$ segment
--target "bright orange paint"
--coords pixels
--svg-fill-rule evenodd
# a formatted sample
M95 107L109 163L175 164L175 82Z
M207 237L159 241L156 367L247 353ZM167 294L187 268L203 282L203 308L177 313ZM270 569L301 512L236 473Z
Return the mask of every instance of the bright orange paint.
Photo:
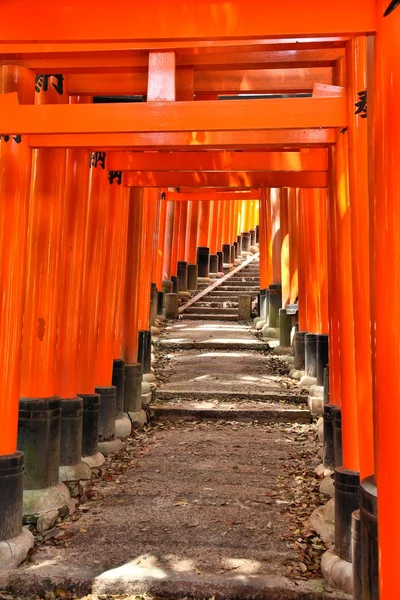
M0 383L2 391L0 399L0 421L1 425L0 446L0 455L13 454L17 448L17 431L20 383L20 368L26 265L26 251L28 216L28 206L31 170L31 151L25 136L18 145L12 137L8 142L0 139L0 316L0 338L2 342L0 348ZM0 94L17 90L23 102L34 102L34 75L25 68L2 66L0 70Z
M373 411L372 402L371 343L370 302L370 278L369 273L370 263L369 211L367 121L354 114L354 99L358 97L358 92L367 88L367 41L365 37L354 39L348 43L346 51L346 65L348 93L349 127L348 131L349 147L349 173L351 218L353 306L355 341L355 361L359 435L360 471L361 479L374 473Z
M62 235L66 161L66 151L61 149L44 149L33 152L32 174L29 204L29 213L24 321L21 367L21 396L29 398L40 397L52 397L55 393L55 359L60 290L60 258ZM50 80L48 91L35 92L35 102L42 105L47 102L55 103L60 102L67 103L68 99L65 94L59 95L53 86L54 80Z
M302 189L296 189L296 207L298 227L298 253L299 257L298 276L298 302L299 324L299 331L308 331L307 313L308 315L307 302L308 298L307 291L308 271L307 248L306 239L307 241L306 231L307 223L305 211L305 204L302 199Z
M175 52L150 52L149 55L147 93L147 101L175 101Z
M282 242L280 225L280 197L281 189L273 188L270 193L271 219L271 230L272 262L272 283L281 283L281 252Z
M175 209L174 216L173 231L171 253L171 276L177 276L177 269L178 251L180 228L180 223L181 211L182 203L177 203Z
M100 162L95 166L88 167L89 182L86 243L86 254L82 269L84 281L83 286L83 297L81 321L80 343L78 357L78 393L93 393L97 384L96 377L97 348L99 327L99 317L100 305L106 301L101 288L105 249L105 231L107 224L107 209L110 186L108 182L107 157L106 155L103 169Z
M130 189L129 204L129 212L126 265L125 276L124 306L123 313L122 358L129 364L133 363L137 361L138 342L138 310L139 306L138 281L141 257L142 239L143 189L137 188Z
M260 289L267 289L272 281L272 272L269 251L269 243L271 230L269 208L269 201L270 189L262 189L261 192L260 204L259 235L260 261Z
M197 241L198 246L203 246L207 247L208 245L209 230L210 220L210 213L211 203L207 201L201 201L200 204L199 229L198 234L198 243Z
M169 280L171 276L171 260L173 239L174 225L174 220L175 210L176 206L174 202L167 201L166 216L166 220L164 240L163 264L162 271L162 279Z
M128 237L129 205L129 190L125 190L122 196L119 217L120 228L119 235L119 255L116 259L116 263L117 297L115 328L115 336L113 358L117 359L122 357L122 337L123 329L124 307L124 300L126 269L127 249Z
M181 204L180 215L179 230L178 234L178 238L177 261L184 261L185 259L186 232L187 232L188 207L188 201L183 201Z
M158 240L157 248L156 267L156 273L155 282L159 291L161 291L162 286L163 272L163 264L164 250L166 227L167 201L162 199L160 203L159 223ZM167 193L165 190L160 190L160 196Z
M296 189L292 188L289 188L288 193L288 214L289 222L288 220L289 240L289 262L290 284L290 303L295 303L298 297L298 232L299 226L297 218L296 193Z
M190 201L189 205L187 227L186 248L185 252L186 260L189 264L196 264L196 258L197 238L198 234L199 212L199 203L195 201Z
M288 188L280 189L280 227L281 249L281 273L282 295L282 307L285 308L290 299L290 250L289 225Z
M83 293L83 265L86 252L86 246L89 175L89 151L72 149L67 152L67 162L65 188L64 210L62 229L61 265L60 270L61 274L60 283L62 291L59 300L58 315L58 336L56 354L56 370L55 393L63 398L72 398L77 396L78 391L78 351L80 339Z
M400 414L400 384L398 376L400 353L397 307L400 299L400 285L398 264L400 252L399 172L398 168L400 152L399 117L397 110L400 87L399 66L400 54L400 41L399 37L400 17L398 8L386 18L381 17L388 3L378 0L377 5L378 15L378 30L375 42L374 103L374 119L373 142L375 146L375 196L373 204L373 256L372 267L375 279L372 294L373 313L372 318L375 408L376 426L376 472L378 491L378 510L379 574L380 600L388 600L394 597L399 586L399 570L400 550L397 541L400 534L400 520L398 512L393 510L393 499L399 497L400 487L396 465L400 451L400 440L398 429Z

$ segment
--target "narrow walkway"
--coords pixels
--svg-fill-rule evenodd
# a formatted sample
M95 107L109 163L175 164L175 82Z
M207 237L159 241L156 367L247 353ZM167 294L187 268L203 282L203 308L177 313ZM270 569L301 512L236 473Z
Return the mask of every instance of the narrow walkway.
M324 499L318 492L319 479L313 474L318 462L315 426L309 423L309 413L298 402L302 402L284 374L288 366L272 354L244 350L236 341L254 337L250 327L241 324L192 322L168 324L158 351L157 379L161 382L152 410L159 419L165 415L157 414L160 401L167 411L166 393L179 392L172 402L172 406L205 403L201 393L211 394L210 407L229 406L229 416L203 420L187 414L171 420L154 422L145 432L135 432L122 453L107 460L106 469L76 513L43 537L39 537L37 548L26 564L12 575L13 590L19 594L67 589L65 597L80 596L88 593L126 596L145 593L168 598L197 598L289 600L309 600L338 599L344 597L327 589L320 576L319 559L326 546L309 528L307 520L312 511ZM162 354L163 345L177 337L203 344L215 334L230 344L231 351L188 349ZM286 412L286 423L262 423L262 413L267 407ZM254 412L244 421L240 408L244 407ZM273 395L267 401L258 399L261 393ZM290 412L297 410L297 418Z

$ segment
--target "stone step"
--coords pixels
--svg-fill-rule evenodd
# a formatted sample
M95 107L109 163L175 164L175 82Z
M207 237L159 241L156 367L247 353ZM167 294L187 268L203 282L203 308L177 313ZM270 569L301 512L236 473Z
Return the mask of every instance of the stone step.
M237 321L239 316L230 314L226 315L222 314L211 314L207 313L207 314L192 313L188 314L186 311L180 316L186 320L203 320L208 321L212 320L219 321Z
M193 307L189 308L184 312L187 314L193 314L208 315L213 314L217 311L215 307L208 307L198 306L196 303ZM238 309L234 307L232 308L225 308L219 307L218 311L220 315L237 315Z
M210 406L210 403L197 402L185 405L179 404L164 404L160 405L154 404L150 405L150 409L153 417L158 420L212 420L257 422L268 423L311 423L311 415L310 411L306 409L286 408L276 405L253 407L249 407L226 405Z
M255 293L253 292L242 291L238 292L239 291L219 290L212 290L212 291L207 294L208 295L203 296L202 300L205 298L212 298L219 299L223 297L227 299L232 299L237 298L241 296L251 295L255 295Z
M215 310L222 309L238 309L238 302L232 301L229 298L225 301L217 301L214 299L208 298L204 298L196 304L192 305L199 308L205 307L203 308L211 308Z
M218 288L220 291L231 292L240 292L243 294L250 294L255 295L259 292L259 288L257 287L246 287L229 285L225 285Z
M239 391L205 391L201 390L195 391L183 391L180 389L167 389L157 388L155 394L156 402L164 404L178 400L180 402L190 402L202 400L207 401L225 402L230 401L235 402L239 401L258 402L262 402L268 404L279 404L279 408L285 408L285 403L290 404L301 405L307 408L309 395L303 387L295 391L285 390L264 391L264 392L250 390L249 392ZM218 344L214 344L214 350L220 350Z

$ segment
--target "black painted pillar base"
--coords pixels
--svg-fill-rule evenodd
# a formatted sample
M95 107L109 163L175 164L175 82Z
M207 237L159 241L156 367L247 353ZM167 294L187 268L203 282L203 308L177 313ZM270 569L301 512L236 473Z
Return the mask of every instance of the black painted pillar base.
M209 248L200 246L201 247L197 247L196 254L196 262L198 266L198 278L209 278Z
M269 315L268 317L269 327L278 328L279 326L279 311L282 307L282 288L281 284L271 284L269 287Z
M176 295L179 291L179 280L177 276L171 276L172 286L172 293L176 293Z
M223 252L217 252L218 260L218 271L219 273L223 273L223 261L224 263L223 256Z
M80 396L75 398L63 398L61 402L61 425L60 448L60 466L66 466L75 465L80 463L82 455L83 410L83 401Z
M250 230L250 246L255 246L256 240L256 233L254 229L252 230Z
M103 386L101 387L96 387L95 391L100 397L100 409L99 432L99 441L104 442L113 441L115 434L116 399L117 391L115 386Z
M162 291L158 291L157 306L157 315L162 315L163 313L163 307L164 299L164 295Z
M233 242L234 254L234 258L237 259L239 254L238 249L238 244L237 242Z
M332 409L333 415L333 428L334 444L334 448L335 466L339 467L343 464L342 443L342 428L341 411L341 407L336 406Z
M116 419L120 419L123 415L124 402L125 372L125 361L122 359L114 359L113 364L112 385L116 387L117 392L116 403Z
M169 293L172 293L173 288L173 284L172 280L163 280L162 283L163 303L163 309L165 306L165 295Z
M305 370L305 335L308 333L305 331L297 331L295 335L295 354L294 365L295 369L303 371Z
M316 334L316 369L317 385L322 386L324 385L324 371L328 364L329 357L328 348L328 335L324 334Z
M177 266L177 274L179 282L179 291L187 291L188 289L188 263L185 261L178 261Z
M151 284L150 306L150 325L153 326L155 325L155 321L158 313L158 290L156 285L153 281Z
M362 593L361 557L361 535L360 514L360 510L358 509L352 513L351 532L352 539L351 540L352 564L353 580L353 600L363 600Z
M317 334L311 333L307 333L305 336L305 371L307 376L310 377L316 378L317 374L317 357L316 350Z
M255 228L255 242L258 243L259 243L259 225L256 225Z
M223 262L226 266L226 264L230 264L231 260L231 249L230 244L223 244L222 247L223 258Z
M232 264L234 264L235 260L235 249L233 245L230 245L230 258L229 262Z
M291 326L292 322L291 315L288 315L286 309L282 308L279 311L279 342L280 346L285 347L290 347L291 343L290 336L291 338Z
M188 267L188 290L191 291L196 291L198 288L198 268L197 264L189 264Z
M0 541L5 541L16 537L21 534L22 528L23 499L24 477L24 456L22 452L18 451L12 454L0 456Z
M334 439L334 411L335 407L331 404L324 404L323 421L323 430L324 434L323 445L323 465L328 469L334 470L335 466Z
M238 234L237 239L238 257L240 257L242 253L242 236Z
M142 366L142 373L146 374L151 372L151 332L147 330L140 330L138 333L138 361Z
M82 458L94 456L98 454L98 445L100 421L100 395L96 393L90 394L79 394L83 401L83 420L82 443Z
M19 410L18 435L18 449L24 453L24 490L39 490L52 487L58 484L59 478L60 450L61 420L61 401L60 397L54 397L20 399Z
M352 558L351 553L351 529L352 513L359 508L359 494L360 486L359 473L354 471L348 470L341 466L335 468L334 478L335 484L335 546L336 554L342 559L351 562Z
M142 365L138 362L136 363L126 364L125 369L125 387L124 410L125 413L133 413L141 410L141 396L142 374Z
M210 274L217 274L218 272L218 258L217 254L210 254Z
M362 591L362 600L375 600L379 598L378 561L378 532L377 509L377 488L374 481L374 476L366 477L361 483L360 488L360 526L361 548L361 569ZM394 503L394 510L396 510L396 503ZM393 543L398 543L394 538Z
M242 253L245 252L248 254L250 253L250 232L243 232L241 233L242 241Z

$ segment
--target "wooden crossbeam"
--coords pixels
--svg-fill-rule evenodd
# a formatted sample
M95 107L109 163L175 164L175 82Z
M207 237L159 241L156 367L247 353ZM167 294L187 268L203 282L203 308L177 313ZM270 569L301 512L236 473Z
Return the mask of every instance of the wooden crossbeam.
M176 67L193 67L194 71L234 70L299 69L308 69L318 67L332 67L336 60L344 56L344 48L297 49L293 43L295 49L287 50L264 50L256 46L234 47L228 46L225 52L212 52L201 49L196 53L187 50L183 51L176 50ZM148 68L148 52L143 50L135 51L120 51L110 48L108 52L87 50L80 52L74 52L58 51L52 48L50 52L46 52L20 53L18 60L5 52L0 41L0 65L12 64L24 66L38 73L46 74L60 72L64 74L87 74L123 73L125 77L134 74L146 73ZM69 84L72 90L78 85L75 80Z
M332 84L332 68L328 67L321 68L268 69L264 70L220 70L194 71L194 91L199 93L212 92L217 92L221 94L234 92L271 93L311 93L315 83L326 84ZM120 95L145 94L147 89L147 72L114 72L104 74L100 77L96 74L71 74L67 76L66 87L69 95ZM180 71L178 67L177 77Z
M268 130L262 131L219 131L158 133L124 133L64 134L60 135L44 134L29 135L29 145L33 148L55 147L62 148L88 148L92 150L110 150L114 149L137 150L149 150L153 149L172 150L187 150L200 149L204 150L235 149L265 149L284 148L293 149L332 146L335 142L335 129L321 129Z
M346 98L286 98L259 100L184 102L157 102L120 104L117 108L112 104L71 104L19 105L15 93L15 105L11 105L7 94L0 97L0 133L5 134L31 134L46 133L50 134L73 133L105 133L205 131L289 129L343 127L347 125L347 113Z
M197 3L190 0L154 0L140 3L114 0L111 5L104 0L43 0L36 2L29 0L15 0L0 3L0 39L6 42L88 42L92 41L115 42L162 40L186 40L285 37L309 37L328 35L363 34L376 31L376 0L338 0L328 3L317 0L287 0L283 3L260 0L232 0L228 3L214 0L203 0Z
M124 153L118 152L110 153L107 159L107 166L110 170L139 171L145 170L150 171L272 171L326 171L328 167L327 152L324 148L306 151L294 152L190 152L158 153L152 152L142 153L136 152Z
M327 188L327 172L320 171L314 172L293 172L289 171L263 172L235 172L229 173L189 172L163 172L139 171L137 172L128 172L123 175L123 183L128 186L138 187L209 187L239 188L246 187L250 188L259 187L290 187L313 188Z
M259 190L244 191L242 192L234 191L230 192L224 191L214 191L210 193L207 187L206 191L196 191L200 188L192 188L192 192L183 191L175 192L168 192L166 198L167 200L176 201L212 201L219 200L217 201L240 200L258 200L260 196Z

